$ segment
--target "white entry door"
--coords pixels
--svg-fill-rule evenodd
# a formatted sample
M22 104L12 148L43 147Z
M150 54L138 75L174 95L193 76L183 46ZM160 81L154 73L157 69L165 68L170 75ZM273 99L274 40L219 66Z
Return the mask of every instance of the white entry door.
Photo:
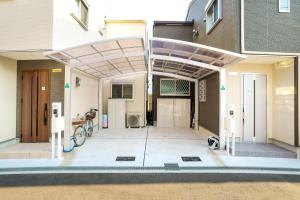
M243 142L249 142L266 143L267 139L267 79L265 75L249 74L244 74L242 78L243 80Z
M157 101L157 127L162 128L189 128L190 126L190 110L191 100L189 99L180 99L176 98L172 99L162 98L158 98Z

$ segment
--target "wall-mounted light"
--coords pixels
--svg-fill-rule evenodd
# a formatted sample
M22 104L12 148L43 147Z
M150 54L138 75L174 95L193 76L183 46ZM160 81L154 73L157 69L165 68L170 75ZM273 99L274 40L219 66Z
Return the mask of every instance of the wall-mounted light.
M193 39L195 40L199 35L199 26L197 26L197 27L193 29Z

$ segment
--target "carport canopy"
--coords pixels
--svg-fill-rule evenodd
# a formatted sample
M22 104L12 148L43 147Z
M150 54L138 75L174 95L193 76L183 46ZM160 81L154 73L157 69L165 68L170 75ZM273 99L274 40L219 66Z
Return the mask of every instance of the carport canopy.
M145 51L144 42L143 38L139 37L129 37L127 38L120 38L104 40L99 41L69 48L58 51L54 51L44 54L48 57L69 66L71 68L76 68L76 69L101 79L130 73L139 72L147 72L147 67L145 56Z
M233 64L245 59L245 56L235 53L195 43L163 38L151 38L149 41L150 49L145 48L148 41L145 43L143 37L129 37L123 38L107 39L77 46L57 51L52 51L44 54L49 58L65 64L65 84L71 83L71 69L74 68L91 75L99 79L99 83L102 85L102 79L124 76L137 73L146 73L148 70L147 64L150 58L151 65L148 71L153 74L192 81L195 83L195 102L198 102L198 80L217 71L220 71L220 84L224 89L220 90L220 105L219 124L220 147L222 150L225 146L225 118L226 114L225 75L225 69L226 65ZM69 87L65 87L64 110L70 115L65 115L65 130L64 147L67 151L72 148L70 144L71 128L71 112L70 108L71 98L71 93ZM198 103L195 103L195 124L198 124ZM99 98L99 111L102 110L102 98ZM98 90L102 91L102 86ZM199 127L195 126L196 130Z
M95 42L85 44L57 51L52 51L44 54L49 58L57 61L98 78L106 78L139 72L147 72L147 49L145 49L145 43L143 37L127 37L121 38L107 39ZM199 79L223 68L227 65L235 63L245 58L243 55L215 48L195 43L163 38L150 38L150 50L149 48L151 62L150 73L190 78L191 79Z
M187 77L193 79L200 79L225 67L226 65L235 63L242 60L246 57L243 55L199 44L177 40L162 38L151 38L150 41L150 52L152 63L152 70L154 74L169 75L174 75Z

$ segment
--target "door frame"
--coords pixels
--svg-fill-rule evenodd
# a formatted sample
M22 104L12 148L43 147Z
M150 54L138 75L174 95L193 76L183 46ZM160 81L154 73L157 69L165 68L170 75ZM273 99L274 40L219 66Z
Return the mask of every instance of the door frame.
M48 130L48 136L50 139L51 131L51 116L52 118L51 114L50 116L52 107L51 100L51 69L23 69L25 70L21 70L21 88L20 99L21 103L20 112L21 117L20 120L20 132L21 130L20 137L20 143L22 139L22 125L23 121L22 117L23 107L22 101L23 95L23 72L48 72L49 84L49 91L48 100L49 104L48 111L48 125L49 123ZM37 141L36 143L38 143Z
M268 78L269 80L268 74L264 73L246 72L241 72L240 75L240 86L241 92L240 99L241 97L240 108L241 112L240 121L240 129L241 133L240 138L240 143L244 143L244 129L243 116L244 98L244 78L243 80L244 75L262 75L266 77L266 143L268 143L268 109ZM255 143L254 141L253 143Z

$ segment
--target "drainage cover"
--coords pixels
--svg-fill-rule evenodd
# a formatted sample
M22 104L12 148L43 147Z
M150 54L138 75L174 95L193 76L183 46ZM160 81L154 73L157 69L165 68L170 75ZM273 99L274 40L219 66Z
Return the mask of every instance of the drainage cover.
M116 161L135 161L135 157L131 156L118 156L117 158L116 156Z
M183 162L200 162L201 161L200 157L196 156L197 157L181 157Z
M178 163L164 163L165 168L168 170L179 170L179 167Z

